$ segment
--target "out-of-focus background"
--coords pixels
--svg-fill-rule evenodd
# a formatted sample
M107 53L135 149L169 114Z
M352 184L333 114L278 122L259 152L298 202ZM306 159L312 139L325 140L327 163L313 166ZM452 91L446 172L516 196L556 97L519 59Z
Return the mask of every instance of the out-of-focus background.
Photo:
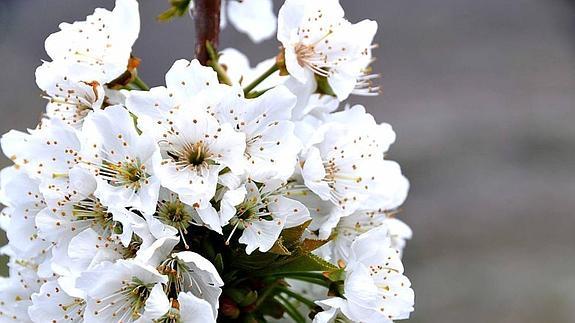
M401 216L416 232L408 247L404 261L417 295L416 311L411 322L466 323L504 322L509 323L573 322L575 301L575 90L575 2L566 0L341 0L352 22L371 17L380 23L375 70L383 73L384 95L376 98L353 97L353 102L365 104L378 120L392 123L399 137L389 156L400 162L413 186ZM35 126L45 105L34 82L34 70L46 56L42 42L61 22L81 19L98 6L113 7L113 0L0 0L0 132ZM135 54L143 59L141 75L151 85L163 85L163 76L175 59L190 57L193 50L193 23L187 17L170 23L159 23L153 18L167 7L168 0L141 1L142 27L141 38L135 46ZM221 47L233 46L249 54L254 62L276 55L277 43L273 40L255 47L246 37L229 28L223 32ZM10 162L4 157L0 164L5 167Z

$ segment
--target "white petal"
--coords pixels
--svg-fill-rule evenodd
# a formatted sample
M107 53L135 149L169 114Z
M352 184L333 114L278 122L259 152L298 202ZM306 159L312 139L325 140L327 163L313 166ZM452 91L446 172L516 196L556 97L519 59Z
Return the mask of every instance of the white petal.
M209 323L216 322L216 318L213 313L211 305L206 301L193 295L190 291L186 293L182 292L178 296L178 301L180 305L180 313L182 322L199 323Z
M188 277L185 281L185 291L190 291L192 294L205 300L211 305L214 317L217 317L219 302L219 298L222 292L221 288L224 284L224 283L216 269L212 263L198 254L193 252L185 251L174 254L174 256L186 263L190 271Z
M273 4L271 0L247 0L242 2L234 1L230 1L228 5L229 15L229 19L236 29L247 34L252 40L257 43L272 37L275 33L276 27L276 18L273 9Z
M68 295L62 288L57 281L50 281L43 285L38 293L32 295L32 301L33 305L29 307L29 312L30 316L34 322L82 322L82 317L84 313L85 304L83 300Z
M282 218L277 218L269 221L261 219L251 222L247 225L238 241L241 243L246 244L246 254L251 254L254 250L258 249L262 252L265 252L271 249L279 237L285 225L287 214Z
M216 96L220 91L221 86L218 80L216 72L210 67L202 66L197 59L190 61L181 59L175 62L166 75L166 85L169 90L173 92L179 103L193 102L199 105L212 103L220 98Z
M174 248L180 240L178 237L172 237L164 237L157 240L149 247L139 252L135 260L143 264L148 265L155 267L159 266L172 252Z
M145 304L144 311L142 319L149 320L153 320L159 318L169 311L171 305L169 300L167 296L164 292L162 284L156 284L152 289L148 298Z

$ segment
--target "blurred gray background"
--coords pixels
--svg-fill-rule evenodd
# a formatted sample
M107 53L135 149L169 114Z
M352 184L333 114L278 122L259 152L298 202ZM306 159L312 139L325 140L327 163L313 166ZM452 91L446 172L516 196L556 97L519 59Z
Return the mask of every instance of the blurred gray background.
M461 323L508 322L574 322L575 290L575 136L575 2L564 0L341 0L352 22L365 18L376 19L380 24L375 70L383 73L384 95L376 98L353 98L354 102L365 104L378 120L392 123L399 138L389 156L401 163L412 184L411 194L404 207L403 218L416 232L408 247L404 262L417 294L416 311L411 322ZM45 104L34 82L34 70L46 56L42 41L56 29L59 22L79 20L98 6L113 7L112 0L0 0L0 131L5 132L12 128L24 129L35 125ZM154 17L167 7L167 0L141 0L142 32L134 53L142 58L141 75L151 85L163 85L163 76L176 58L190 58L193 49L192 21L185 18L169 23L157 23ZM244 36L229 28L223 32L222 47L233 46L251 55L253 62L276 55L277 47L275 40L256 47ZM0 165L9 165L4 157Z

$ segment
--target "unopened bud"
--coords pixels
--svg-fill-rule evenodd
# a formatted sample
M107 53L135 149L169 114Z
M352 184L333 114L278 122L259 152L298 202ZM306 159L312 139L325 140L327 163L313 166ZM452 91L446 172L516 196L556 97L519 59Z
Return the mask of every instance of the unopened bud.
M226 317L228 317L232 319L236 319L238 318L240 314L240 310L236 303L235 303L231 298L223 296L220 302L220 312Z

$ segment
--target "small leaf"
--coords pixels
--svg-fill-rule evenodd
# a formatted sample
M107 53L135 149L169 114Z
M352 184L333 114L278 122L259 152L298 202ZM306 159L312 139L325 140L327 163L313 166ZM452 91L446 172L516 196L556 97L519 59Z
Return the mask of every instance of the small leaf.
M281 236L275 243L272 247L268 252L271 253L279 255L291 255L291 253L283 244L283 239Z
M282 231L281 236L288 246L296 243L300 241L305 231L309 226L311 224L311 220L308 221L298 226L292 228L286 229Z
M192 4L192 0L170 0L171 7L157 16L157 20L162 21L168 21L176 17L180 17L184 15L189 9Z
M306 253L309 253L323 246L332 240L331 236L329 239L323 240L309 239L305 239L302 243L300 247L301 250Z
M178 14L178 10L176 7L172 7L167 10L163 12L155 18L159 21L163 21L162 22L171 20L173 18Z

